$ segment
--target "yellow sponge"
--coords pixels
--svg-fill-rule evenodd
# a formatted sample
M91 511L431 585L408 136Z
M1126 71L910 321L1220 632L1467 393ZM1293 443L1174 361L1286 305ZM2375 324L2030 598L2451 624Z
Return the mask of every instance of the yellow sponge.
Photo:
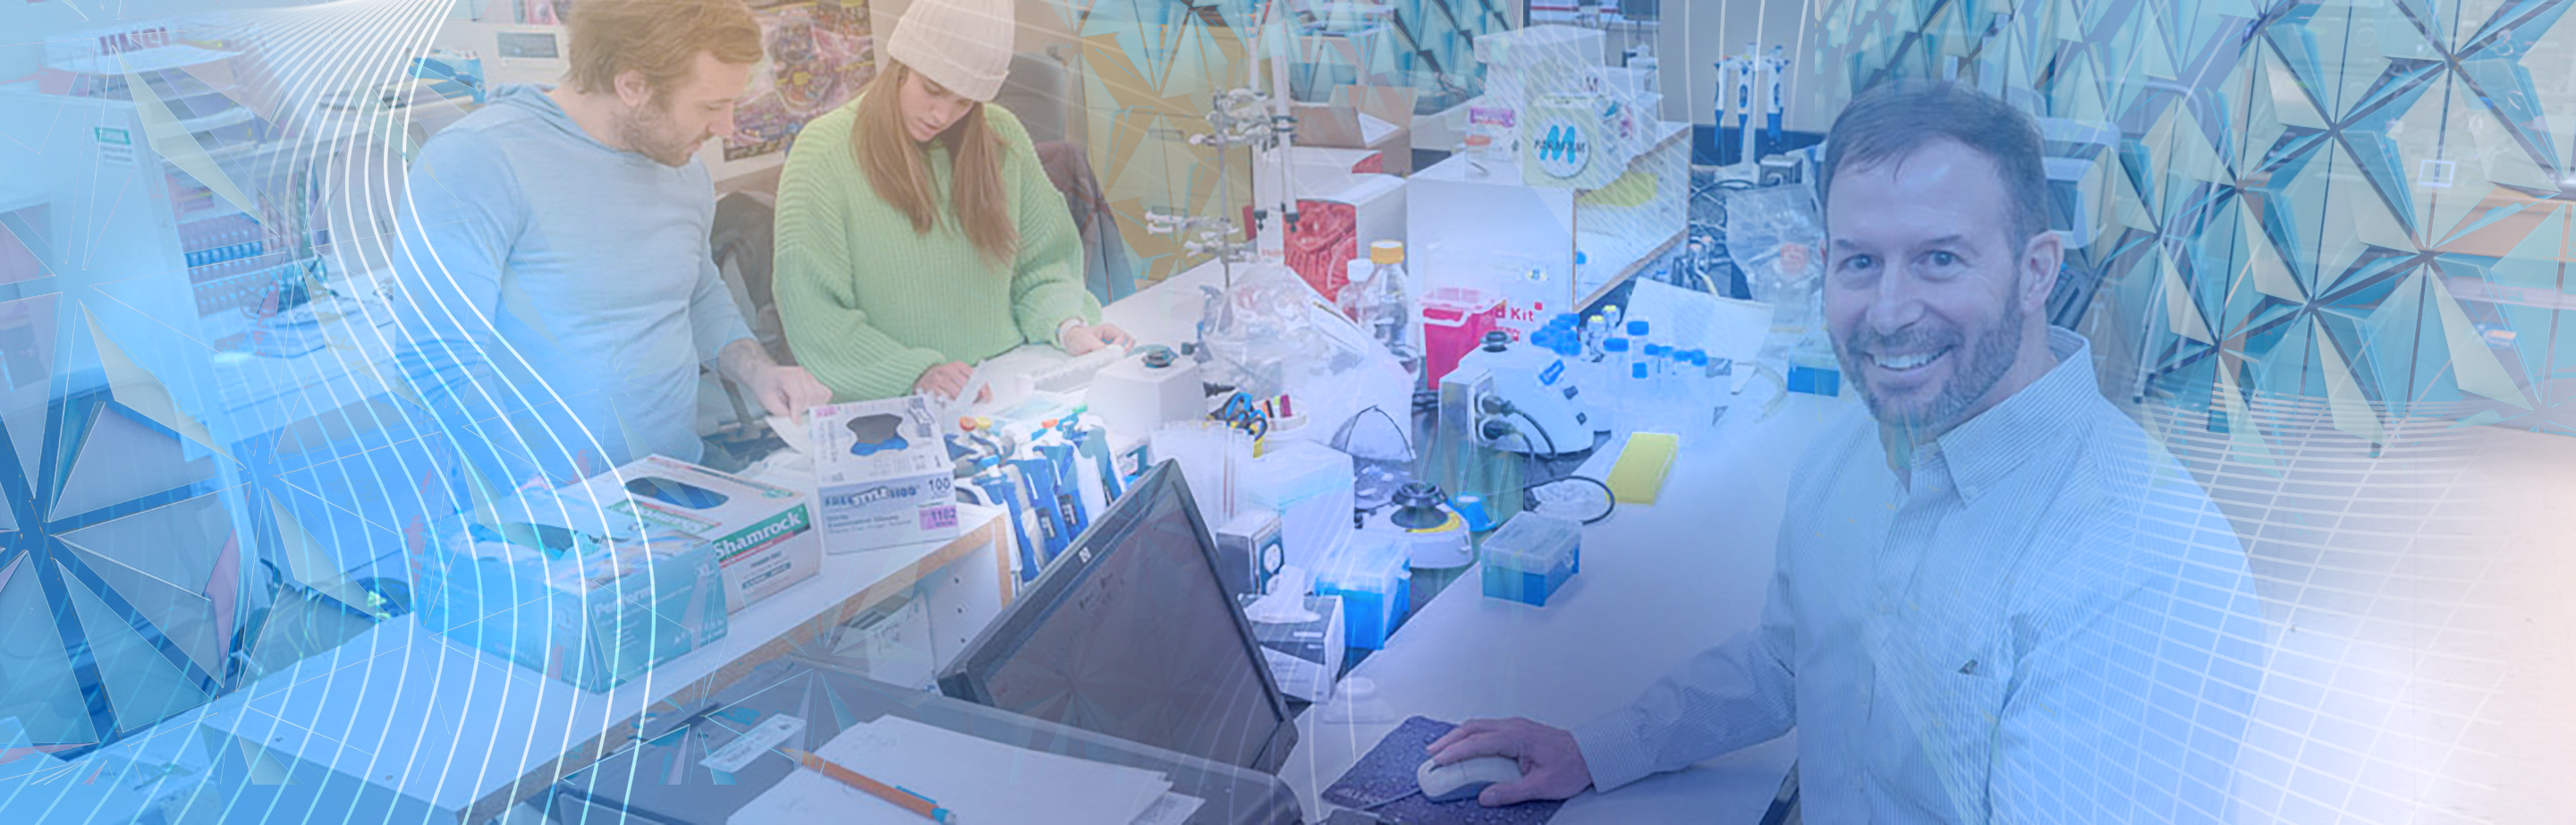
M1630 435L1611 471L1606 482L1616 501L1626 504L1654 504L1668 473L1678 446L1678 436L1662 433L1638 432Z
M1604 187L1580 195L1581 202L1588 206L1619 207L1633 207L1642 206L1652 201L1659 192L1659 179L1648 171L1641 169L1628 172Z

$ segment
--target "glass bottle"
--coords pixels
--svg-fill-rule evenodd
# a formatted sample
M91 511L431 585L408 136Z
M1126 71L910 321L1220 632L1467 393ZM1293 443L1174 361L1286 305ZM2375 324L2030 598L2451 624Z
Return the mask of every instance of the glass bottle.
M1383 345L1417 384L1421 379L1422 349L1404 263L1404 247L1401 241L1379 240L1369 247L1369 260L1373 266L1363 282L1344 285L1337 302L1342 312Z

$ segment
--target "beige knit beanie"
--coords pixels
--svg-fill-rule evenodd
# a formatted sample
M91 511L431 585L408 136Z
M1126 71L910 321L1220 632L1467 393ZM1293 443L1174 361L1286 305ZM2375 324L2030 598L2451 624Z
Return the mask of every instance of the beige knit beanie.
M922 73L925 77L966 98L989 103L999 91L1010 65L1016 31L1014 0L915 0L898 23L885 47L887 56Z

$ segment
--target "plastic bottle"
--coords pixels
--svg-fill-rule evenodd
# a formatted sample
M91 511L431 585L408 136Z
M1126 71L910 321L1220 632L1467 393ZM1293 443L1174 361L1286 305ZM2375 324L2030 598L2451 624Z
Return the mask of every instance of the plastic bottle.
M1677 395L1685 404L1689 416L1688 425L1694 429L1706 429L1711 422L1715 397L1713 393L1714 379L1708 372L1708 359L1704 350L1693 349L1684 351L1679 365L1681 390Z
M1405 253L1402 241L1382 240L1371 243L1368 260L1374 265L1364 282L1346 285L1339 296L1339 308L1388 349L1417 384L1421 381L1422 350L1406 273L1403 265Z
M1629 432L1652 431L1663 431L1654 414L1660 405L1652 390L1650 368L1643 360L1629 364L1628 378L1621 394L1620 419Z
M1623 336L1613 335L1604 340L1603 374L1608 377L1604 389L1613 390L1612 395L1623 396L1628 388L1626 378L1635 359L1631 340ZM1616 383L1616 388L1606 385Z

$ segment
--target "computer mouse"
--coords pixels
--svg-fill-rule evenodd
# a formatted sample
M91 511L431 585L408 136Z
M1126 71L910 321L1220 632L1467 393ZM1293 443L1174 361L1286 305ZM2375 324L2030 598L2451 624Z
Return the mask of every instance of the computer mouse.
M1426 798L1436 803L1471 798L1479 794L1488 785L1519 780L1522 775L1516 760L1508 757L1490 756L1467 759L1445 766L1436 766L1432 760L1426 760L1417 767L1417 782Z

